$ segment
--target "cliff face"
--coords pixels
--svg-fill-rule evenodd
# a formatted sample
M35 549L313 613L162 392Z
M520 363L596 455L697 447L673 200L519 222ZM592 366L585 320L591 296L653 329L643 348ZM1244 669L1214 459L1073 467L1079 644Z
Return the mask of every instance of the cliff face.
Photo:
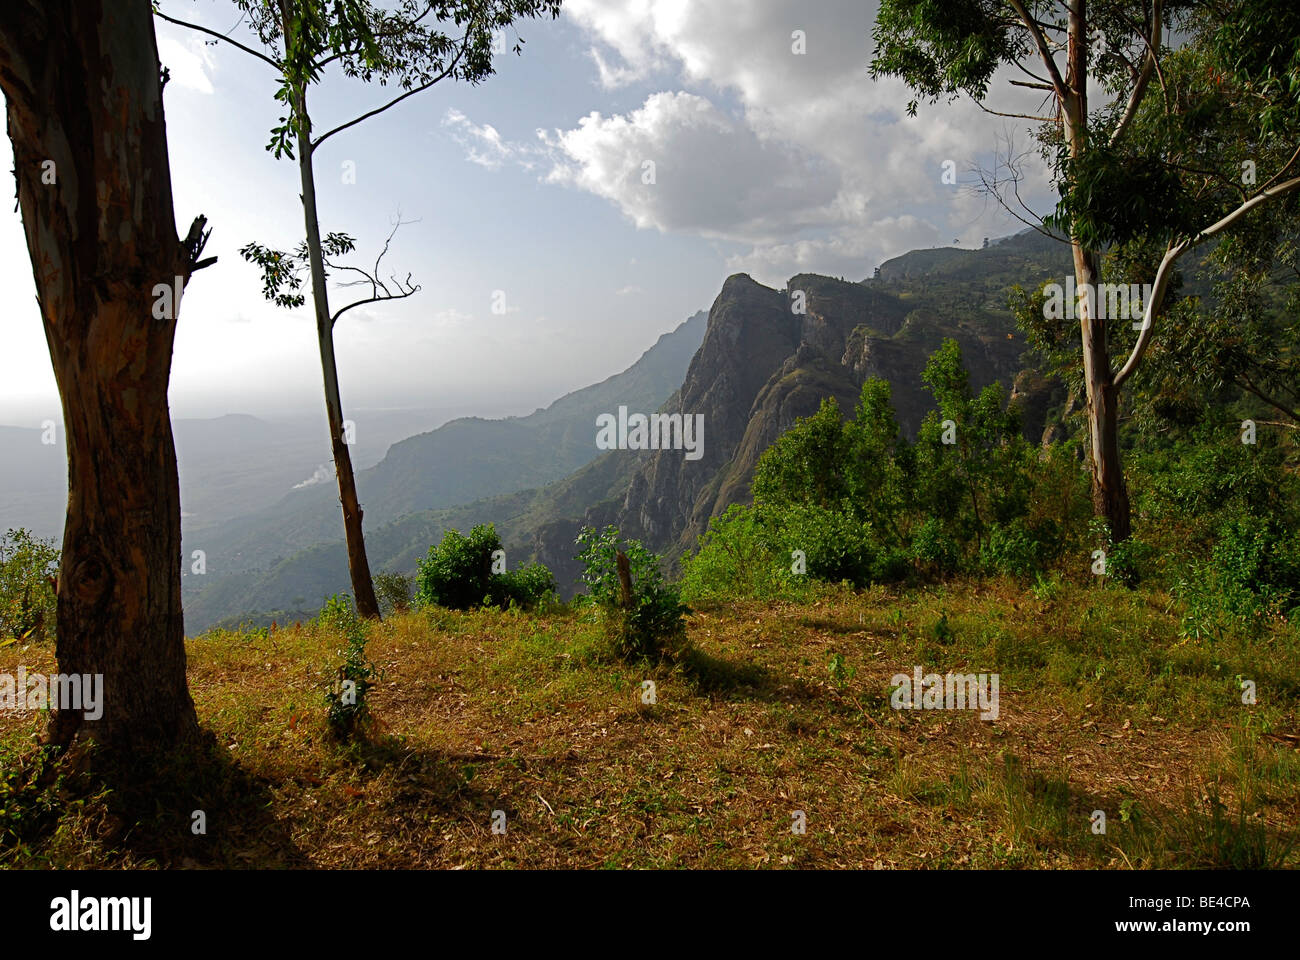
M728 278L709 312L707 331L680 391L665 405L668 412L704 416L704 454L698 461L686 461L682 451L664 450L645 453L612 520L623 532L674 558L692 547L711 519L732 504L748 501L754 468L761 453L799 418L814 414L824 398L834 396L846 417L853 412L862 384L874 375L891 381L900 425L912 437L933 402L920 377L928 358L947 336L959 341L975 390L997 379L1009 390L1018 372L1024 344L1009 317L965 316L959 320L946 320L927 298L914 298L906 291L894 293L873 282L854 283L808 274L792 277L785 291L772 290L742 274ZM1026 426L1041 434L1042 424Z
M710 311L704 341L691 362L680 390L665 404L665 412L704 416L703 449L700 459L687 462L681 450L663 450L650 453L634 475L615 522L623 531L661 549L676 539L687 519L694 517L712 482L729 464L748 427L753 404L773 372L799 347L799 325L780 293L755 282L745 274L729 277Z

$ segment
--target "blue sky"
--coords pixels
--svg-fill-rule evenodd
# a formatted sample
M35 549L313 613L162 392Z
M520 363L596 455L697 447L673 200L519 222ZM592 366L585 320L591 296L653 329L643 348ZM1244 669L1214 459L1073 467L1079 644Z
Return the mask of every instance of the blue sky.
M322 225L357 237L359 259L370 263L399 212L403 221L384 266L422 285L414 298L350 311L335 329L345 408L446 407L492 415L524 412L627 367L660 335L712 302L727 275L743 271L775 287L804 270L861 280L882 260L911 249L1008 234L1021 226L968 187L941 182L942 162L951 159L965 183L973 163L987 164L1004 128L1026 144L1029 135L964 103L924 107L916 120L902 115L907 94L897 83L871 83L867 75L874 4L854 0L569 0L560 19L521 23L524 53L502 57L497 75L478 87L443 83L325 143L316 162ZM250 239L288 248L303 236L296 165L263 149L279 115L270 68L227 45L208 46L198 34L158 22L160 56L172 75L164 96L179 232L199 213L208 215L217 265L196 275L183 299L170 395L175 416L304 412L320 407L320 374L310 310L279 310L262 301L257 273L236 252ZM59 411L18 215L10 208L0 212L3 289L0 423L33 426ZM332 77L309 94L316 129L326 129L386 99L393 91ZM225 31L239 19L229 0L162 0L163 11ZM1036 169L1027 193L1045 199L1047 182ZM332 306L346 304L353 291L331 289ZM355 183L343 183L347 162L355 164ZM12 166L5 139L0 164ZM1000 103L1024 107L1007 92ZM250 42L243 25L231 35Z

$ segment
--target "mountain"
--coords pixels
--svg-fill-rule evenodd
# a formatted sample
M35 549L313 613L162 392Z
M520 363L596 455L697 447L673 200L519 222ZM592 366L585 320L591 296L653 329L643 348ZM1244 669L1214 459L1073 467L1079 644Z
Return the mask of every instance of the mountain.
M284 494L320 472L322 452L328 457L328 434L323 411L317 415L290 416L273 421L240 414L201 419L179 418L173 421L181 494L183 531L192 538L244 515L275 504ZM50 429L0 426L0 530L22 526L42 538L60 540L66 511L67 465L62 422L54 420ZM354 462L365 468L376 463L393 442L436 425L447 417L434 410L359 410L349 412L359 424L353 449Z
M570 475L598 456L594 424L598 414L617 410L619 403L653 411L680 383L704 336L707 316L702 310L662 337L627 370L565 396L527 416L498 419L462 418L392 445L380 463L356 474L372 567L380 570L385 553L374 553L385 524L411 514L544 485ZM183 578L188 626L194 629L243 611L285 606L301 596L303 604L318 606L322 595L349 588L346 560L336 561L332 549L341 549L339 508L332 473L326 482L289 492L273 504L223 526L186 539L184 551L204 550L208 572ZM281 564L304 550L320 561L318 572L298 561Z
M1023 368L1025 344L1007 305L1010 287L1064 279L1070 267L1068 246L1029 230L980 250L940 249L914 251L882 264L873 278L856 283L810 274L797 275L778 291L741 274L728 278L707 315L707 328L672 394L660 406L607 380L600 401L585 412L648 411L704 416L702 457L689 461L682 450L611 450L549 484L406 514L375 524L367 501L367 546L373 569L410 572L446 529L493 521L506 545L509 566L535 559L548 564L568 593L579 581L573 541L581 526L612 524L673 560L692 547L712 516L747 499L757 457L799 417L813 414L824 397L834 396L849 415L866 378L878 375L890 381L900 426L913 437L932 401L919 376L930 355L947 336L958 340L975 390L997 379L1023 404L1026 434L1037 441L1050 414L1066 400L1060 386ZM213 583L186 608L190 630L248 611L281 611L281 615L309 617L326 594L348 590L345 549L336 533L299 551L285 551L263 568ZM587 418L576 436L590 447L594 418Z
M710 313L709 330L670 412L703 414L709 434L702 460L687 462L678 451L652 451L636 471L613 521L623 532L674 558L694 546L711 518L750 498L749 486L760 454L799 418L815 413L823 398L835 397L846 416L852 413L863 383L872 376L889 380L900 427L912 437L933 402L920 377L929 357L947 337L959 342L974 390L998 380L1010 391L1024 365L1020 359L1026 345L1006 304L1012 283L1033 287L1049 278L1066 276L1068 247L1028 231L981 251L951 249L916 251L882 264L877 277L857 284L809 274L795 275L781 292L762 286L744 274L728 278ZM1026 405L1026 433L1035 439L1042 433L1046 404Z

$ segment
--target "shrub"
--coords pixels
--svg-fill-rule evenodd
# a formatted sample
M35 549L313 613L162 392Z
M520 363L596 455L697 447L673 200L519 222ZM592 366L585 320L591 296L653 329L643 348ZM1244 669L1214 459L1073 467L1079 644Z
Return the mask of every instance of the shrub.
M1130 587L1134 586L1143 579L1154 552L1151 546L1134 535L1126 540L1111 544L1107 551L1106 567L1107 577L1117 583Z
M1221 526L1212 554L1213 561L1223 585L1229 585L1261 595L1276 595L1281 599L1290 595L1300 584L1300 538L1279 528L1275 522L1256 520L1252 518L1233 517Z
M605 614L609 640L616 655L627 660L658 660L678 656L685 652L685 615L690 611L681 601L678 588L664 580L657 557L636 540L623 541L617 529L609 525L602 533L584 526L575 542L582 548L577 557L584 564L583 580L590 590L589 599ZM624 604L618 568L619 553L627 557L632 589L631 601Z
M392 572L381 572L374 577L374 583L380 604L386 612L403 611L410 607L412 599L413 578L404 574Z
M960 563L961 549L955 540L946 532L942 523L936 518L928 517L913 532L911 546L912 557L920 568L927 574L941 576L954 572Z
M416 602L423 605L434 604L454 609L468 609L482 604L490 592L492 554L502 546L492 524L474 526L467 538L454 528L446 530L439 545L430 547L427 557L418 564Z
M367 625L357 614L350 597L336 594L329 598L317 619L318 625L336 632L344 639L344 646L336 651L341 660L325 692L328 709L327 720L331 733L342 742L366 736L372 720L367 697L369 690L378 682L380 675L377 667L366 657Z
M1008 523L994 526L981 552L982 566L991 571L1026 578L1039 571L1053 551L1053 542L1057 537L1050 524L1046 533L1031 528L1024 518L1017 517Z
M493 573L494 554L504 549L494 527L491 523L474 526L467 538L454 528L446 531L440 544L430 548L427 558L420 561L416 581L417 585L416 602L422 605L435 605L463 610L485 605L505 607L512 603L526 607L534 606L555 587L552 575L543 565L534 563L511 572Z
M765 599L790 594L799 577L792 572L789 554L778 553L773 540L773 532L752 507L734 504L722 515L712 518L696 552L682 559L682 595L689 601L730 599L739 597Z
M541 563L532 563L512 571L497 575L492 582L494 602L499 606L515 605L526 608L538 607L545 598L554 597L556 585L552 572Z
M12 638L43 640L54 635L56 615L56 597L49 580L58 573L59 553L52 542L37 539L24 529L9 529L0 540L0 641Z

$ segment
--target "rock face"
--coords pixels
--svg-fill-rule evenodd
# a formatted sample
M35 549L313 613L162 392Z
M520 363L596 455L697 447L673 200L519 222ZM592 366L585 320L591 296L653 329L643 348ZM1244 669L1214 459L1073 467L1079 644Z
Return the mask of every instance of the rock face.
M704 454L698 461L687 461L680 450L646 452L611 520L622 532L673 558L693 547L711 519L733 504L748 502L754 469L762 452L799 418L814 414L825 397L835 397L846 417L853 413L863 383L872 376L889 380L900 425L912 437L934 403L920 376L930 356L948 336L958 341L975 391L996 380L1010 392L1021 370L1024 342L1007 309L988 310L979 302L951 304L946 296L925 296L923 272L949 266L955 255L964 261L981 254L971 251L923 251L925 263L907 267L886 264L881 272L899 280L853 283L805 273L792 278L784 291L771 290L742 273L728 278L709 312L707 331L680 390L666 405L667 412L704 415ZM1026 434L1038 442L1051 396L1052 385L1041 378L1021 378L1019 402L1025 403ZM955 280L947 276L935 286L950 292ZM607 510L593 510L592 520Z
M707 492L729 464L749 425L753 404L775 370L798 349L799 320L791 314L782 295L742 274L728 278L711 310L704 340L691 363L681 388L668 402L665 412L704 416L703 450L700 459L688 462L680 450L653 451L634 476L615 522L622 531L660 549L677 539L685 523L703 510L707 520L712 501Z

